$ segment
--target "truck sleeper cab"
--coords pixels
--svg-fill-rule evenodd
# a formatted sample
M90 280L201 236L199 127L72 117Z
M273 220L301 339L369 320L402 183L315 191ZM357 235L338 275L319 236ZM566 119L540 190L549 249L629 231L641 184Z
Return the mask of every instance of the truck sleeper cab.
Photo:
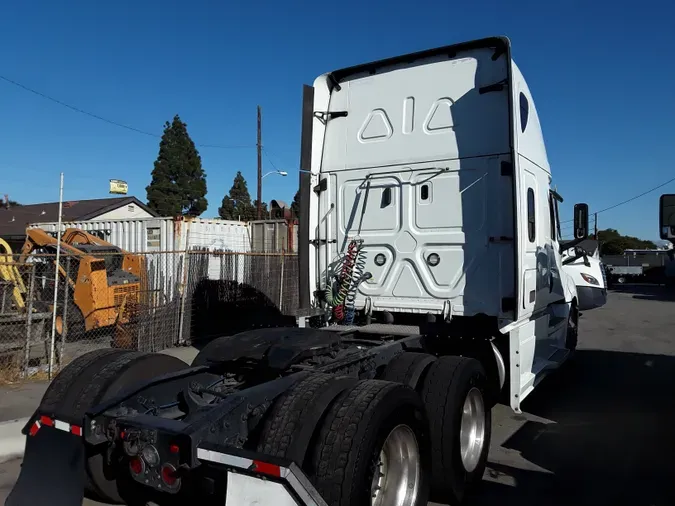
M552 178L536 107L522 73L510 57L509 45L499 38L368 64L325 74L314 81L311 156L311 177L309 239L299 244L305 250L310 277L308 290L316 295L315 305L330 309L332 322L339 325L401 323L449 325L456 334L491 342L503 357L518 357L518 375L510 378L511 402L514 410L530 392L541 373L560 364L567 357L569 328L578 322L578 301L575 283L561 267L559 196L550 186ZM473 350L473 354L490 355L483 350Z
M57 376L24 431L28 435L24 466L6 505L23 506L44 503L79 506L84 496L126 504L326 505L423 506L430 500L459 505L482 480L491 441L491 407L503 397L516 412L537 383L566 359L577 345L578 303L575 284L561 266L557 204L562 198L550 188L551 177L536 110L524 79L512 61L508 38L494 37L398 57L325 74L304 92L301 149L300 304L296 327L261 328L215 339L203 348L190 366L170 356L119 350L99 350L77 358ZM575 236L579 242L587 236L588 208L575 206Z

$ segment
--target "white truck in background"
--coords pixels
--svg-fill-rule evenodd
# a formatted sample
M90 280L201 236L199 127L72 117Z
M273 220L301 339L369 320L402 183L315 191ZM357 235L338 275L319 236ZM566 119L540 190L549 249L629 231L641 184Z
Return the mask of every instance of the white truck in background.
M607 274L600 258L598 240L587 239L573 247L564 249L562 256L562 265L567 274L573 279L576 286L580 312L604 306L607 301L607 291L608 285Z
M660 239L670 241L675 247L675 194L665 194L660 197L659 206L659 223ZM669 253L669 262L666 263L664 273L666 286L670 288L675 288L675 250L671 249Z
M577 347L579 303L575 282L563 266L562 253L588 236L588 205L576 204L574 215L575 242L560 246L558 194L550 189L552 178L537 111L526 81L511 57L510 40L494 36L325 73L304 89L301 149L299 256L300 303L296 327L260 328L216 339L203 348L190 367L167 355L101 349L73 360L55 379L25 429L27 444L21 473L6 506L45 504L81 506L83 494L106 502L134 504L200 504L302 506L424 506L429 500L460 505L484 476L491 436L491 408L502 398L516 413L539 382L566 360Z

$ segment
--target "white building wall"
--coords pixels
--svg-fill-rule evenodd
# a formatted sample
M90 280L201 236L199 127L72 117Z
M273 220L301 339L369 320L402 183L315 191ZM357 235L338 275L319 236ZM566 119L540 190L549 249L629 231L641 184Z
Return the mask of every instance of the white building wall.
M154 217L141 207L134 203L130 203L130 204L122 206L95 217L94 220L121 220L128 219L149 218Z

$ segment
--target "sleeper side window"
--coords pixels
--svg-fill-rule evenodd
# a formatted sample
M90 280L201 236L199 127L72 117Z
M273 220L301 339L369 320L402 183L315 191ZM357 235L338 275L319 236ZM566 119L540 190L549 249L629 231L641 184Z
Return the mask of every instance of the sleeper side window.
M555 210L554 199L552 195L549 195L549 201L550 223L550 236L552 241L556 241L556 221Z
M535 197L533 188L528 188L527 197L527 211L528 213L527 217L528 225L528 237L530 242L535 242L536 234L535 206Z

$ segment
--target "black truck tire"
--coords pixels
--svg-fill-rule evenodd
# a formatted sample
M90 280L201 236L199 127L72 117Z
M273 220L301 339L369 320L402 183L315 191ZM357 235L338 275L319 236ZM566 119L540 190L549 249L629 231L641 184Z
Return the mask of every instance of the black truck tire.
M430 366L437 358L427 353L411 352L403 352L388 363L380 379L390 381L407 385L413 389L417 388L420 381Z
M100 369L100 365L106 363L111 360L116 356L125 352L121 350L105 349L100 349L83 354L76 358L62 369L54 378L48 387L41 401L39 408L40 410L50 414L57 415L63 412L62 406L69 393L72 398L76 398L85 387L95 371Z
M566 335L566 341L565 346L571 353L575 352L578 345L579 321L580 313L575 303L573 303L570 310L568 317Z
M273 456L286 458L294 462L300 467L304 466L311 440L324 414L338 395L358 382L356 378L335 376L328 374L315 374L298 382L275 401L270 413L266 418L258 441L258 451Z
M432 364L425 377L422 387L422 396L429 420L432 449L431 500L442 503L461 504L465 497L482 479L486 465L489 450L491 433L491 415L487 402L489 383L482 365L475 359L462 357L444 356ZM462 451L463 443L468 450L465 457ZM462 440L462 431L467 435L464 443ZM470 412L466 415L462 415L468 406Z
M131 385L151 379L158 376L183 369L188 365L178 358L164 354L148 354L134 351L124 353L115 360L108 363L94 376L78 401L73 407L75 412L85 414L88 409L118 395ZM90 481L87 490L93 499L114 504L120 504L124 502L118 491L115 477L107 467L105 454L100 452L87 454L86 472Z
M179 370L187 366L184 362L172 356L161 354L150 354L121 350L98 350L80 357L67 366L54 380L52 384L57 383L58 389L47 391L39 409L46 412L53 412L56 417L65 417L75 420L81 420L89 409L119 394L127 387L141 381L148 380L156 376ZM87 475L86 495L91 499L114 504L123 504L117 489L115 477L106 469L104 453L87 453L86 471ZM46 407L57 405L57 409L47 411Z
M383 494L379 504L392 504L392 495L402 487L408 494L403 504L407 506L420 506L428 504L428 474L430 470L430 443L428 425L423 405L418 394L407 386L380 380L362 380L341 394L335 401L325 417L312 446L312 460L307 469L310 479L326 502L333 506L370 506L373 494ZM391 460L383 477L380 456L383 450ZM396 476L395 470L406 469Z

